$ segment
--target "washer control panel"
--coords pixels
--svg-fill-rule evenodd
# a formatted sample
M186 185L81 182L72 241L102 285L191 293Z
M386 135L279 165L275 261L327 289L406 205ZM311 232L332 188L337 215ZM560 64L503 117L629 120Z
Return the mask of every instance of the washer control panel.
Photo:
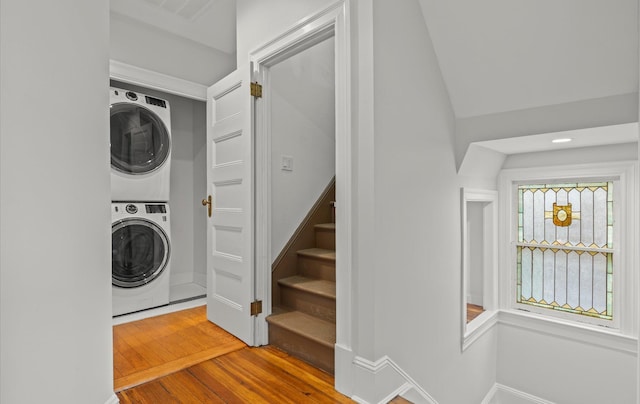
M165 203L151 203L129 202L114 202L112 205L112 213L126 216L131 215L145 216L146 215L162 215L163 221L167 221L167 216L169 212L169 206Z

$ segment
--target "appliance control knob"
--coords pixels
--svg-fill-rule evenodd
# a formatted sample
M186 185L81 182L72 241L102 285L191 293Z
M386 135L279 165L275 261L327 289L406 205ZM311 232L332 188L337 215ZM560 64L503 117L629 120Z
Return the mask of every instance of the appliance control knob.
M135 205L131 204L128 204L126 207L126 209L127 213L132 214L133 214L137 213L138 209Z
M138 99L138 97L136 93L129 91L127 92L126 93L126 97L131 100L133 101L137 101Z

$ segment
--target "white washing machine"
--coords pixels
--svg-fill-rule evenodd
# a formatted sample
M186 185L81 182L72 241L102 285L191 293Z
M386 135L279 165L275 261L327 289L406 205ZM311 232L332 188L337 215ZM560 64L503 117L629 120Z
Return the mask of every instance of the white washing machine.
M169 207L167 203L112 203L112 272L113 316L120 315L169 304L171 241Z
M153 201L168 202L170 192L171 134L170 104L165 100L132 91L110 87L110 140L111 162L111 201L137 201L148 202Z

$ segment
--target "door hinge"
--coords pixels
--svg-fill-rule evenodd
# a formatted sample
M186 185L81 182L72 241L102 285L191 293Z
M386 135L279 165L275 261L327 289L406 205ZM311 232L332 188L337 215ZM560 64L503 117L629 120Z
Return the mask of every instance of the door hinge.
M262 313L262 301L260 300L255 300L257 301L252 302L250 307L251 315L252 316L256 316Z
M251 97L252 96L257 98L261 98L262 96L262 85L261 85L257 82L252 82L250 86Z

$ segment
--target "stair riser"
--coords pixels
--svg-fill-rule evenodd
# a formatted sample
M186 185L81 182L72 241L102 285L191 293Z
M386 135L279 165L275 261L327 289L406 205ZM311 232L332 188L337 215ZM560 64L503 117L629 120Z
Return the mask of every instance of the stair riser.
M288 307L311 315L327 321L335 323L336 319L336 307L335 300L321 296L316 295L303 291L286 287L281 290L281 300L282 304Z
M311 258L303 256L298 256L298 273L303 276L320 279L334 281L336 280L335 271L335 262Z
M283 350L288 353L332 374L334 373L334 353L333 349L313 341L307 339L297 334L270 323L269 328L269 343Z
M331 250L335 250L335 231L328 230L324 229L320 230L319 229L315 231L316 243L316 247Z

